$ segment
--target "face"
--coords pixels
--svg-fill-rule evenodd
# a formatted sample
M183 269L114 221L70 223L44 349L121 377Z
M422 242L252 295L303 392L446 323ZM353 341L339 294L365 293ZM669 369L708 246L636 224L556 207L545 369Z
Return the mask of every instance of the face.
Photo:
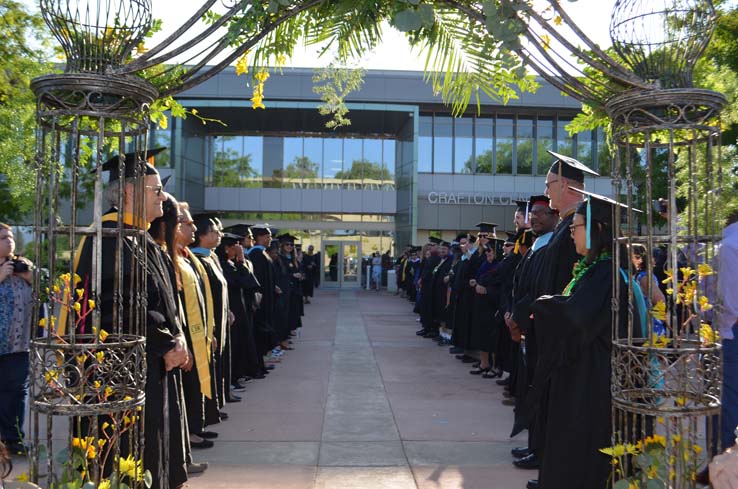
M503 246L503 254L506 256L510 254L514 251L514 243L505 243Z
M445 246L440 246L439 249L439 255L441 258L445 258L448 254L449 249Z
M462 254L466 253L468 248L468 239L466 238L461 238L459 242L459 246Z
M146 175L144 178L144 204L146 221L150 223L154 220L163 215L162 203L166 200L160 178L158 174L153 175ZM133 195L132 192L126 194L129 195Z
M494 261L495 255L494 249L492 248L490 248L485 250L485 255L487 262L491 262Z
M292 254L294 250L294 243L288 242L284 242L286 243L282 243L281 248L283 253L290 254Z
M178 218L180 225L177 235L178 239L178 242L184 246L187 246L195 241L195 232L197 229L191 217L189 210L180 210L180 214Z
M200 236L200 245L204 248L210 249L215 248L220 245L222 234L221 230L216 226L214 225L210 227L209 232L205 234Z
M643 261L643 259L641 255L633 253L632 256L632 263L635 268L639 270L641 269Z
M314 250L314 248L311 244L308 248L308 254L313 254Z
M575 214L573 220L572 225L570 225L570 230L575 246L576 250L579 255L586 255L588 250L586 246L586 226L584 217L580 214Z
M562 202L562 198L564 194L564 178L550 172L549 171L546 178L544 194L550 198L550 206L555 209L558 209Z
M15 248L15 243L13 234L11 230L4 229L0 229L0 258L5 258L14 254Z
M486 233L479 233L478 238L478 245L480 248L489 243L490 237L490 235Z
M530 224L525 222L525 213L523 212L516 211L514 217L514 223L516 230L525 229L531 226L530 225Z
M243 247L247 249L252 247L254 242L253 236L250 234L246 234L243 238L241 243Z
M548 206L542 205L534 205L530 211L530 221L531 227L536 234L539 235L552 231L555 227L558 220L558 215L552 212Z
M263 246L267 249L271 243L272 239L272 237L270 233L265 234L254 237L254 242L258 245Z

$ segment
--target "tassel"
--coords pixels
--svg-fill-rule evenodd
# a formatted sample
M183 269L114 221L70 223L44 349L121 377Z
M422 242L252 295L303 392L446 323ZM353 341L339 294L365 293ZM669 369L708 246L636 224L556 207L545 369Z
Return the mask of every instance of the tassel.
M527 225L529 222L529 209L530 201L528 201L527 203L526 201L525 219L524 223L525 222Z
M591 249L591 233L592 229L591 210L591 197L587 198L586 215L586 221L587 219L586 228L586 247L588 250Z

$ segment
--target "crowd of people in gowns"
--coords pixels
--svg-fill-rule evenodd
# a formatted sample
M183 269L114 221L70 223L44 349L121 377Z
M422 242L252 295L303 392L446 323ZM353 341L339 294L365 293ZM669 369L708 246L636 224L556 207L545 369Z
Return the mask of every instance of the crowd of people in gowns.
M167 192L156 168L139 153L128 153L124 157L114 156L101 167L110 173L108 196L112 206L103 217L103 227L114 228L121 213L125 226L148 230L145 242L130 239L122 248L123 262L127 263L142 250L146 255L146 295L145 328L147 364L144 434L143 467L151 473L154 488L181 488L190 474L207 470L207 462L197 462L191 450L213 448L218 438L218 425L227 420L226 403L241 402L248 381L265 378L295 346L294 340L301 328L305 307L319 282L320 259L311 246L306 254L296 248L295 237L285 233L274 237L268 224L240 224L224 228L217 216L206 214L192 215L188 205ZM92 240L84 241L76 254L74 267L82 284L91 284L95 267L100 267L102 279L98 292L101 328L112 333L114 310L130 312L133 294L116 294L116 270L123 274L124 291L133 281L129 266L117 267L118 238L111 235L102 238L102 264L94 264ZM133 202L135 175L141 168L145 169L143 210ZM119 161L124 161L124 183L119 185ZM89 317L77 326L82 331L91 328ZM121 322L125 334L130 320L125 316ZM124 208L117 208L122 187ZM119 296L123 299L122 307L115 306ZM149 159L157 152L149 151Z
M548 173L542 194L517 203L513 231L498 239L497 224L480 222L475 232L461 233L451 243L432 236L424 246L408 246L396 264L399 293L413 303L421 327L415 334L449 348L453 359L470 364L469 374L479 376L481 383L494 381L505 389L503 403L515 410L511 437L527 430L528 446L512 449L512 461L517 468L538 470L538 477L528 481L527 489L604 489L610 485L611 459L598 450L611 446L610 350L613 327L624 333L625 324L612 324L612 241L619 228L612 223L614 200L584 191L585 174L597 174L575 159L552 152L555 160ZM620 263L631 263L626 255ZM628 318L623 308L620 317ZM619 297L629 297L623 290ZM619 307L628 308L624 300Z

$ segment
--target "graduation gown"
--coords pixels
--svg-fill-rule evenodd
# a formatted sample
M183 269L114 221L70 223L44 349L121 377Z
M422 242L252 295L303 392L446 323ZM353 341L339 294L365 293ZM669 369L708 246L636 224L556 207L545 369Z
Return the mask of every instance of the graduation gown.
M611 302L613 297L612 286L612 260L608 259L592 266L575 285L570 296L555 295L540 297L533 305L539 345L539 365L530 397L534 407L545 409L545 430L542 434L543 457L539 480L542 489L606 489L611 469L609 457L599 452L600 448L611 446L611 340L613 333ZM627 299L620 304L622 324L618 326L624 333L627 327ZM546 405L534 403L545 389L549 395ZM622 284L621 297L627 297L627 284Z
M545 251L545 257L538 270L533 289L534 293L534 299L542 295L551 294L560 294L571 279L573 266L580 258L576 251L569 226L573 223L574 211L563 217L556 227Z
M515 271L523 256L517 253L510 253L502 259L499 272L500 278L500 300L498 309L496 313L496 319L500 324L499 341L496 353L496 358L497 366L510 373L513 369L513 351L516 345L512 341L510 333L504 322L504 314L509 311L512 298L512 290Z
M440 256L434 255L425 260L421 274L420 300L419 307L419 311L422 327L430 331L433 327L433 304L434 300L433 287L434 271L441 261Z
M228 292L230 309L235 318L230 335L231 366L232 372L230 382L243 376L256 376L262 373L263 367L263 357L257 350L254 327L255 293L260 290L260 285L253 272L251 263L247 258L244 262L236 263L229 260L220 260L224 276L228 284Z
M303 254L302 266L305 274L305 279L301 282L302 288L303 296L308 297L313 297L316 280L315 275L317 275L319 268L318 255L314 254L313 255Z
M499 303L499 299L501 278L499 274L500 262L495 260L490 265L481 264L476 277L477 283L486 288L487 294L481 294L474 292L470 325L470 339L468 348L485 352L495 352L497 345L497 338L499 334L499 324L495 316Z
M290 317L294 314L291 310L291 297L293 293L292 289L291 280L287 266L280 255L272 263L272 265L275 285L281 290L281 294L277 294L275 298L273 317L273 328L276 334L276 338L279 343L289 338L289 334L290 330L289 325Z
M175 487L187 481L185 461L188 452L189 442L183 414L183 400L181 390L180 370L176 368L166 372L163 356L175 347L175 337L182 335L174 293L174 272L169 259L147 233L144 242L140 243L133 239L126 239L122 251L123 288L121 292L122 334L133 334L138 332L130 330L130 308L132 300L137 300L137 296L131 293L131 258L143 245L147 257L145 331L139 332L146 336L146 361L147 367L145 388L143 466L152 473L153 488ZM116 294L117 237L104 237L101 244L101 280L97 303L101 316L101 329L114 333L114 298ZM89 290L92 279L92 239L86 238L75 258L76 272L82 280L78 286ZM116 220L102 223L104 228L117 228L117 209L112 208L103 218ZM90 334L92 316L88 315L81 327ZM124 436L120 444L121 454L125 454L127 444ZM100 424L105 421L102 415L98 420Z
M459 280L458 284L459 296L455 318L454 332L452 338L452 342L454 346L465 349L470 349L470 342L472 314L475 293L474 288L469 285L469 281L475 278L480 265L485 259L477 249L465 262L460 269Z
M290 332L301 326L301 317L303 313L302 288L302 281L294 277L294 274L303 272L299 262L288 256L280 254L279 259L283 264L289 286L288 303L288 314L286 326L287 328L286 334L283 340L290 338Z
M258 353L264 355L273 349L278 343L274 321L274 314L276 294L274 273L272 261L262 246L254 246L248 250L248 258L253 266L253 272L260 285L261 302L254 314L254 335Z
M447 294L449 283L443 280L449 275L453 261L453 255L447 255L437 266L433 274L432 295L433 296L432 307L433 328L438 329L441 322L447 322L446 312L447 304Z

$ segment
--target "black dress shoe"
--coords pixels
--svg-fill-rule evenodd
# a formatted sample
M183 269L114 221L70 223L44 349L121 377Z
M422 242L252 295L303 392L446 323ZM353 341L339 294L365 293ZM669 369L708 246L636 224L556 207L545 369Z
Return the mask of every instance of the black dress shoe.
M525 457L531 453L529 448L527 447L517 447L510 450L513 457L517 458L521 458Z
M266 368L267 371L274 370L276 368L275 365L271 364L269 365L267 365ZM267 373L269 372L264 372Z
M507 377L503 379L498 379L496 382L497 385L505 386L510 385L510 376Z
M217 432L207 431L204 431L196 434L198 436L205 439L214 439L218 437L218 433Z
M463 363L471 363L475 362L475 360L474 358L469 356L463 355L462 362Z
M423 335L423 338L427 338L432 339L438 338L440 336L438 332L432 331L430 331Z
M459 354L463 353L464 350L462 348L453 346L449 349L449 353L452 354Z
M202 440L198 442L190 441L190 444L192 448L198 448L202 449L211 448L214 446L214 442L210 441L212 440L202 439Z
M422 336L429 332L428 331L428 330L424 328L419 330L414 333L418 336Z
M539 487L539 483L537 479L532 479L528 481L526 485L526 489L538 489Z
M226 399L226 403L232 403L241 402L242 400L243 399L239 396L231 394L230 396L226 396L225 401Z
M226 420L230 417L229 416L226 412L220 412L219 415L220 419L222 420Z
M475 369L470 371L469 373L473 375L478 375L486 373L490 371L490 367L484 368L477 366Z
M540 468L540 462L535 453L532 453L520 459L516 459L513 463L517 468L529 470L534 470Z
M458 354L454 356L456 357L455 358L459 360L463 360L466 355L462 354Z

